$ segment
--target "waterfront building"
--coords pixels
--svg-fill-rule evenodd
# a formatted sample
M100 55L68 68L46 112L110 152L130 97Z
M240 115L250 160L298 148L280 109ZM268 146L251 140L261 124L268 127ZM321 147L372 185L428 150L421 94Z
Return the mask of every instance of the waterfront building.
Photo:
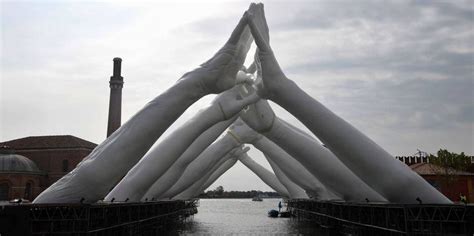
M18 198L23 198L29 200L33 200L41 192L73 169L85 157L98 145L89 141L70 135L56 135L54 136L36 136L21 138L0 143L0 200L6 200Z
M472 172L474 165L474 156L469 156L471 164L467 171L454 170L450 169L449 172L449 177L443 175L439 167L429 162L429 159L427 155L418 155L414 156L396 156L395 158L406 164L414 171L451 200L455 202L460 202L460 196L465 196L468 202L474 203L474 173ZM449 187L446 183L448 177L449 179Z

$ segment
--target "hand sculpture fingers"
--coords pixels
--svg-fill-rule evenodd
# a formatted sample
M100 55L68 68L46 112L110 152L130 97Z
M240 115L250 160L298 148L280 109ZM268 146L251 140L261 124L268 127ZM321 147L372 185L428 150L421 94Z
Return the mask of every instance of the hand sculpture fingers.
M248 20L248 24L252 33L254 40L261 52L271 52L272 50L269 44L269 34L264 12L263 4L252 4L248 11L244 15Z
M243 90L243 85L237 85L232 88L220 94L213 102L214 105L218 106L222 113L224 121L233 116L242 110L242 109L250 104L254 103L259 100L259 98L255 91L251 92Z
M254 74L256 72L257 68L255 62L253 62L246 70L247 73Z
M248 158L251 158L246 154L248 153L244 152L239 155L234 155L240 160Z
M226 43L226 45L230 45L228 44L234 45L238 44L238 43L241 38L241 36L247 25L247 19L244 13L244 17L241 17L241 18L237 25L234 29L231 35ZM252 9L252 4L249 8L249 10Z
M252 74L247 74L243 71L242 70L238 72L236 77L235 84L245 84L243 83L249 84L253 84Z
M288 81L288 80L282 71L276 59L269 43L269 39L268 28L264 14L263 5L248 11L246 15L248 19L248 24L256 43L258 47L255 57L255 62L257 73L257 81L261 78L261 82L257 82L258 93L262 97L271 99L275 98L275 93L284 88L283 81Z
M253 39L248 26L247 26L247 17L242 17L226 43L213 57L204 63L198 68L182 77L197 77L200 86L205 94L212 93L219 93L228 89L235 85L236 74L242 66Z
M236 156L240 156L244 154L250 150L250 147L249 147L242 145L240 147L236 148L234 153L231 155L238 157Z
M229 151L228 155L229 153L229 156L235 156L235 153L245 147L243 144L238 145L240 146L234 148L230 151Z

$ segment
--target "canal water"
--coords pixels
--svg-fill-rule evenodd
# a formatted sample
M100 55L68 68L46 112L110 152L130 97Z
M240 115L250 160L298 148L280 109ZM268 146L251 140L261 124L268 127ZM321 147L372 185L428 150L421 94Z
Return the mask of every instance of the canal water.
M272 209L278 210L278 204L282 199L264 199L260 202L249 199L201 199L197 214L187 220L176 233L180 235L328 235L319 228L313 224L305 222L300 222L294 219L286 218L271 218L267 216L267 212Z

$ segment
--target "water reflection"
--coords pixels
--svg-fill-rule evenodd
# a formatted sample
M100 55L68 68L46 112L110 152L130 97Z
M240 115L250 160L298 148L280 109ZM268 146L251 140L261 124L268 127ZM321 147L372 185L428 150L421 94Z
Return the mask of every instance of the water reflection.
M312 224L307 223L288 218L271 218L267 216L267 212L272 209L278 210L278 204L281 199L265 199L261 202L254 202L249 199L202 199L200 202L199 213L188 219L186 223L179 228L175 233L182 235L260 235L264 234L277 235L328 235L319 228Z

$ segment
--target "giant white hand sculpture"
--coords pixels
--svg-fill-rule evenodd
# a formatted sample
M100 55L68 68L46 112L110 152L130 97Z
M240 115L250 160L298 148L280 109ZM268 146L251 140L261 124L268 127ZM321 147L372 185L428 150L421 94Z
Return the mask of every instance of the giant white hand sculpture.
M158 178L167 171L167 170L187 149L199 135L216 123L231 118L244 107L258 99L255 93L248 97L241 97L240 93L243 85L238 85L218 95L209 107L199 112L194 118L189 120L182 126L165 139L143 157L114 188L106 197L104 201L111 201L113 198L116 201L139 201Z
M220 122L216 124L207 130L198 137L186 150L178 159L162 176L158 178L148 190L142 198L142 200L151 199L156 196L159 196L165 192L174 185L181 176L189 164L213 142L217 139L220 134L234 121L236 117Z
M386 200L360 179L326 148L321 145L315 140L307 137L307 136L295 131L280 121L274 114L268 103L264 100L257 101L257 103L250 105L248 109L240 114L240 117L253 129L259 132L275 143L303 165L307 170L324 184L331 191L339 195L346 201L364 201L368 199L371 201L384 201Z
M257 59L261 64L262 86L259 86L259 94L275 102L288 111L297 118L323 142L337 157L359 177L374 189L391 202L404 203L416 203L419 197L424 203L450 203L452 202L403 163L397 160L373 141L306 93L292 81L288 79L281 69L269 44L268 30L262 4L249 10L247 14L252 34L259 49Z
M226 134L226 135L216 141L203 151L195 160L190 163L182 175L179 179L173 186L160 196L156 196L159 198L166 199L175 196L183 191L187 188L191 186L195 181L205 175L224 155L236 147L241 146L233 138Z
M288 191L290 195L290 198L295 199L307 199L309 198L304 189L299 186L295 183L290 180L285 174L272 160L267 157L266 158L279 181L285 186Z
M286 188L278 179L274 174L260 165L256 162L252 160L249 156L245 154L246 155L241 155L238 157L240 162L244 164L246 166L253 172L265 183L283 197L287 198L291 198L290 194Z
M265 157L273 161L273 163L277 165L289 179L310 193L314 197L321 200L325 200L337 198L334 194L328 191L325 186L300 163L278 146L267 138L259 134L249 127L243 122L241 120L237 120L230 128L231 132L243 142L254 145L258 149L265 154ZM303 132L300 130L294 130L296 131Z
M224 46L209 60L198 68L186 74L174 85L149 103L109 137L95 148L75 169L56 182L43 192L35 199L33 203L71 203L81 201L91 203L103 198L110 190L143 156L167 128L192 104L200 98L210 93L219 93L228 89L235 85L235 78L237 71L241 68L252 39L247 26L246 18L243 17Z

